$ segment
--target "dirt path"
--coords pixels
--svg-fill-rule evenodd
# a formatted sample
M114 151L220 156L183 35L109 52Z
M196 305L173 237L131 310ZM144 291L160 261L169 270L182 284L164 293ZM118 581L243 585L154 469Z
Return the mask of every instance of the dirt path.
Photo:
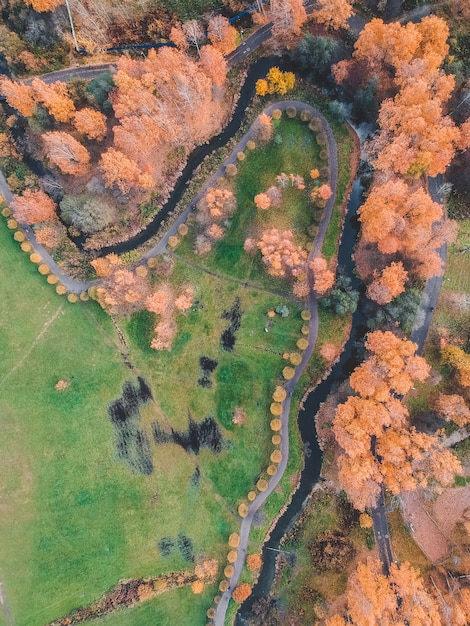
M16 364L10 371L6 373L0 381L0 386L15 372L19 369L29 356L35 347L45 334L50 326L57 318L62 311L64 306L64 302L61 305L50 319L46 321L42 330L37 336L31 345L28 351L24 353L20 360Z

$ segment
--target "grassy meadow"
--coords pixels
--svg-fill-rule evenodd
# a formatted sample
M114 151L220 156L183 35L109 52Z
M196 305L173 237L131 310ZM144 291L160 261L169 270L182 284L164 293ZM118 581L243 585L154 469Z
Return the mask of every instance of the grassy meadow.
M247 153L234 182L239 207L228 224L226 237L205 258L193 254L190 233L175 250L171 282L178 286L192 284L196 291L192 308L177 317L178 333L171 352L158 352L149 348L155 319L147 310L117 320L128 345L123 345L109 316L93 301L72 304L55 292L21 251L4 224L0 222L0 279L3 292L0 304L0 345L3 357L0 367L0 383L3 435L0 442L1 493L0 498L0 578L16 626L41 626L97 599L120 580L160 576L170 572L192 571L199 559L217 559L221 578L229 534L239 529L238 505L265 471L272 449L269 406L275 385L281 383L286 353L295 351L303 323L289 284L268 277L259 257L243 253L244 239L270 227L293 229L297 244L311 245L311 226L319 222L321 212L309 201L310 168L327 166L320 158L321 147L305 123L284 118L274 123L276 140ZM213 584L196 596L187 588L168 591L154 599L101 619L108 626L152 624L202 625L216 589ZM124 462L116 424L110 418L109 405L122 396L125 381L135 382L142 376L153 396L137 410L132 423L150 460L146 472ZM282 171L305 176L307 190L285 189L282 207L257 212L252 197L269 188ZM220 449L201 448L197 453L182 444L191 426L213 418L220 432ZM266 505L267 524L285 502L291 479L300 466L300 448L297 441L280 489ZM232 351L225 349L221 338L235 310L239 318ZM205 382L200 360L205 358L216 364ZM279 305L288 307L288 317L267 315ZM331 340L331 329L344 330L332 319L324 340ZM69 384L63 391L54 388L59 380ZM156 437L155 428L166 434L161 441ZM241 425L232 419L237 412L242 415ZM255 532L255 543L263 541ZM180 549L181 537L187 549Z

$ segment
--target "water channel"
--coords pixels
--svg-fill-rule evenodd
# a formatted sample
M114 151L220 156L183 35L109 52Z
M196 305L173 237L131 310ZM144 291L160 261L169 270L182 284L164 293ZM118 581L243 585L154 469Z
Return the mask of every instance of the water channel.
M304 448L304 465L298 486L286 510L278 520L263 548L263 563L257 583L253 586L252 594L242 605L237 613L235 625L242 626L247 625L253 602L268 595L274 579L276 561L281 540L298 519L312 491L313 486L319 481L322 462L322 453L318 443L314 418L320 406L327 398L343 381L347 379L360 360L364 336L368 330L366 324L368 309L368 301L362 292L357 309L353 316L351 333L339 360L333 367L326 378L310 392L298 416L298 425ZM360 290L361 284L355 275L352 257L358 231L356 212L362 201L363 188L358 178L354 184L349 198L345 223L338 254L338 267L342 268L343 273L351 278L352 288Z

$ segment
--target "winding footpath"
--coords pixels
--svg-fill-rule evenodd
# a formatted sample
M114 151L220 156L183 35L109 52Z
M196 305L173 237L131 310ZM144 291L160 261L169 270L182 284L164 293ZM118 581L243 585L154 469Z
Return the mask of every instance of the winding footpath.
M308 300L308 306L311 316L309 323L308 347L303 353L302 361L295 369L295 376L284 385L287 395L283 403L283 410L280 417L282 425L280 431L282 460L278 465L276 475L271 478L266 491L260 492L249 507L247 515L242 519L240 531L240 541L237 555L237 559L233 565L234 572L229 582L229 586L223 594L217 606L214 621L215 626L223 626L231 595L237 584L244 566L251 527L255 515L279 483L283 476L287 466L289 455L289 417L291 405L291 396L301 376L305 370L315 347L318 334L319 321L317 299L312 291ZM330 172L329 183L334 194L328 199L319 228L318 232L308 257L309 262L319 254L330 221L335 200L338 175L338 164L337 147L332 130L327 121L316 109L304 103L289 100L273 104L264 111L269 114L276 108L283 109L294 105L298 111L305 110L311 111L313 115L321 120L323 130L327 139L327 149Z

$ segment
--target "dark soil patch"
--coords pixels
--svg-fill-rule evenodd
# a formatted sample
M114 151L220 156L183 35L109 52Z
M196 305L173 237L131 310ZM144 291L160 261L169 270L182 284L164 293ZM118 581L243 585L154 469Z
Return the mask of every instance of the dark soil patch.
M137 382L129 381L124 382L122 396L110 404L108 408L108 415L114 427L114 431L117 457L120 461L126 463L133 471L148 475L154 471L149 437L146 432L140 428L140 406L152 400L152 393L150 387L143 378L138 377Z
M222 313L221 318L230 321L230 326L225 330L222 333L220 341L222 348L227 351L233 351L236 339L236 331L240 328L242 315L242 311L240 305L240 298L236 297L233 305L230 310L226 310Z
M189 420L188 429L184 431L178 431L172 428L168 433L159 423L153 422L152 427L155 443L160 444L173 443L183 448L185 452L199 454L200 448L206 448L215 453L219 453L222 449L223 440L221 431L213 417L206 417L202 422L196 423L190 416Z
M218 364L218 361L205 356L199 358L199 363L201 371L201 376L198 381L198 385L207 388L211 388L212 386L211 374L216 368Z
M354 558L356 551L354 546L342 532L335 530L318 537L314 544L308 546L314 567L319 570L332 570L338 573L344 570L347 564Z

